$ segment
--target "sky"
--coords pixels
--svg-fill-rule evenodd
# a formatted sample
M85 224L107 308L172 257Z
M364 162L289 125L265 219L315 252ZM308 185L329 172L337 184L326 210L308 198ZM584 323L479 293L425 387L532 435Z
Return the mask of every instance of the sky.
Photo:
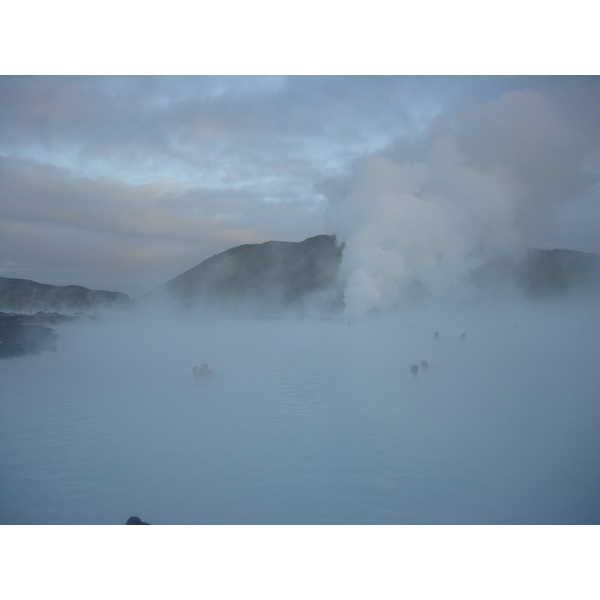
M600 251L600 78L592 76L319 76L301 75L87 76L0 76L0 276L24 278L57 285L76 284L140 295L229 247L272 240L297 241L327 232L347 241L365 233L365 224L378 231L385 226L386 239L432 252L439 246L454 247L466 238L486 239L499 253L517 246ZM434 222L445 229L432 246L431 232ZM457 262L471 249L466 247L454 254Z

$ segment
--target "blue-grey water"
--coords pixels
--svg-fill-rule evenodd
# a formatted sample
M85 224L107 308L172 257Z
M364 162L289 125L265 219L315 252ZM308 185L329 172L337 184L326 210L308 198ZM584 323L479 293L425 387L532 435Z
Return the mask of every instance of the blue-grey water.
M600 524L600 317L589 305L574 308L530 306L499 311L466 311L449 318L424 313L368 318L352 323L341 320L148 318L118 315L95 323L62 325L56 351L0 361L0 524L122 524L131 514L155 524ZM205 380L192 376L192 366L207 362L216 375ZM427 359L429 368L412 375L410 366Z

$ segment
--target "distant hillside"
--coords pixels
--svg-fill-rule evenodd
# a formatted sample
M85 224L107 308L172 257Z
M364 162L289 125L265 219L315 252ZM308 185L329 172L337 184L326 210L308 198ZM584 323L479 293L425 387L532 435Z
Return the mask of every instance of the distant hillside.
M59 286L38 283L30 280L0 277L0 310L22 313L37 311L71 312L96 310L111 307L125 307L132 301L126 293L90 290L84 287L75 285Z
M138 299L141 304L155 299L168 298L183 307L211 306L238 312L270 312L286 309L329 311L342 308L342 292L337 285L337 274L341 260L342 248L336 245L336 236L319 235L300 242L285 242L271 241L260 244L248 244L233 248L208 259Z
M343 309L343 289L337 278L342 256L343 247L337 245L335 236L320 235L298 242L271 242L243 245L217 254L138 299L137 303L142 304L159 299L169 299L178 306L188 308L206 308L213 307L234 312L270 313L285 309L304 311L328 312ZM508 287L520 289L526 296L537 298L558 296L570 291L593 289L600 285L600 255L564 250L531 250L519 259L507 257L491 261L472 274L472 280L482 291L490 293Z
M527 296L533 298L542 298L559 297L567 293L600 290L600 255L576 251L555 249L553 250L531 250L518 260L506 257L490 261L472 274L472 281L484 291L493 291L512 284Z
M600 282L600 255L575 251L554 249L549 251L535 250L529 252L523 261L518 264L516 272L517 285L527 293L534 296L559 295L570 290L585 289L596 289Z
M21 279L0 278L0 310L24 313L39 311L70 313L80 311L85 312L136 305L141 306L165 299L179 307L205 309L216 308L239 314L271 314L284 310L293 310L304 313L326 313L343 309L343 289L337 277L344 247L337 244L335 236L319 235L300 242L272 242L242 245L213 256L134 301L123 293L91 290L80 286L54 286ZM600 289L600 255L566 250L531 250L519 259L505 257L491 261L470 275L472 282L483 291L492 294L511 287L519 289L527 296L535 298L557 297L572 292Z

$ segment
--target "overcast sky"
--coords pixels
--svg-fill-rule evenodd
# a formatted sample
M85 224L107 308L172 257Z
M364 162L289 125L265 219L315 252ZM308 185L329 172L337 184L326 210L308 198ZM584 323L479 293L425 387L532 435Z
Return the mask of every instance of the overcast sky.
M471 215L506 202L500 221L526 246L600 252L600 81L599 77L225 76L57 76L1 76L0 81L0 276L25 278L58 285L75 284L139 295L217 253L237 245L275 240L297 241L326 232L349 238L357 228L348 225L348 212L361 171L381 158L396 167L427 164L430 191L462 204L465 217L456 231L472 222ZM433 176L449 164L462 166L451 178ZM413 189L403 184L397 190L426 198L422 182ZM362 188L361 201L370 204L371 188ZM476 177L475 191L463 192Z

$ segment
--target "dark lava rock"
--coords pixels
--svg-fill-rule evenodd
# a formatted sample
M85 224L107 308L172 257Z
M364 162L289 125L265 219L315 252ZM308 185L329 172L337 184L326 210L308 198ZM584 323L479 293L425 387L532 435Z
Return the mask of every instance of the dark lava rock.
M33 323L35 317L24 315L12 315L0 314L0 358L7 358L25 355L39 352L45 350L55 349L54 345L59 337L54 330L44 325Z

